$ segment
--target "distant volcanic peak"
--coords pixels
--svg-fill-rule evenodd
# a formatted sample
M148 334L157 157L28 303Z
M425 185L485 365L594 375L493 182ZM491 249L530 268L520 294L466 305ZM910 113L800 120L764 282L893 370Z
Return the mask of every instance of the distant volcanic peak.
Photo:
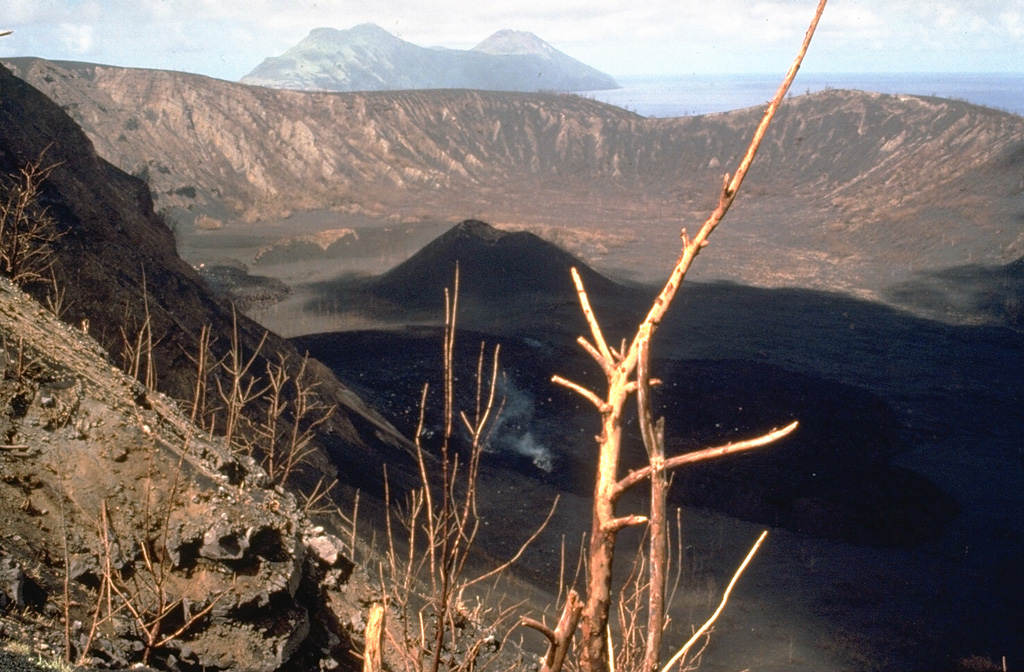
M328 27L319 27L311 30L304 41L331 42L343 37L344 31Z
M268 58L241 79L242 83L291 89L340 91L467 88L472 89L520 91L573 91L618 88L613 78L558 51L533 34L514 31L500 31L473 50L429 49L406 42L377 25L368 23L346 30L320 27L311 31L307 37L280 56Z
M387 30L374 23L364 23L353 27L347 31L338 31L341 32L347 32L353 36L392 39L399 39Z
M496 55L536 55L548 57L556 53L555 49L549 44L532 33L525 31L518 31L506 29L495 32L472 49L474 51Z
M459 250L462 255L487 248L498 248L497 254L511 257L522 256L519 261L532 263L538 259L550 266L568 269L567 264L583 265L582 261L555 245L528 231L506 231L498 229L483 221L467 218L431 243L440 248L450 248Z
M359 25L347 30L342 30L326 27L321 27L311 30L307 37L290 49L287 53L292 54L334 53L357 46L368 47L393 47L403 44L401 40L376 24L368 23Z
M354 38L365 39L390 39L397 40L398 38L376 24L370 23L364 23L348 29L337 29L329 27L320 27L312 29L305 40L324 41L336 41Z
M433 259L446 259L454 263L458 261L463 268L478 265L480 260L491 255L512 256L519 254L529 257L531 262L537 257L548 257L553 252L566 256L570 256L560 249L529 232L508 232L500 230L483 221L467 218L431 242L409 260L406 264L421 256ZM516 252L511 252L514 247Z

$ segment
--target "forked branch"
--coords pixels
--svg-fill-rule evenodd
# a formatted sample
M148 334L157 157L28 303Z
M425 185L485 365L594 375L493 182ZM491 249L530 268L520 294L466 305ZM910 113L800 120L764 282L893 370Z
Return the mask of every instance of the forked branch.
M558 624L553 630L542 623L527 617L522 617L519 624L536 630L545 636L549 641L549 648L541 668L541 672L559 672L563 666L567 655L572 646L572 640L583 611L583 604L575 590L570 590Z
M596 348L580 336L579 342L594 358L600 364L607 375L614 366L615 361L605 341L601 328L591 307L581 278L576 268L572 267L571 273L581 306L582 311L590 327Z
M779 429L775 429L761 436L746 440L703 449L665 459L660 468L664 471L669 471L683 465L715 458L731 454L747 451L770 444L792 433L799 425L799 421L795 421ZM652 473L652 466L646 466L630 472L616 484L614 495L617 498L630 488L650 477Z
M607 403L593 392L569 380L557 375L552 377L552 382L563 386L576 392L594 404L601 413L606 411Z

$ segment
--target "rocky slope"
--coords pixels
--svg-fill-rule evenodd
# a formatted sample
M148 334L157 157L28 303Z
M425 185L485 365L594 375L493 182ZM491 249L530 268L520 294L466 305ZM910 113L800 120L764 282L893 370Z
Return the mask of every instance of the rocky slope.
M84 127L101 155L150 183L158 205L176 219L209 225L241 219L273 218L296 210L330 208L338 212L405 219L476 216L490 221L620 232L624 225L647 247L604 262L644 268L652 253L667 267L676 253L679 224L702 219L712 206L722 173L734 166L762 111L756 109L682 119L648 119L593 101L565 95L462 91L423 91L333 94L280 91L243 86L186 74L28 60L11 61L18 74L56 100ZM730 237L706 267L709 274L761 285L801 285L840 290L873 291L914 271L972 263L1007 263L1024 254L1020 217L1024 209L1024 118L952 100L833 90L788 99L760 151L745 194L730 221ZM752 265L767 250L772 263Z
M332 91L374 91L408 89L446 89L459 88L510 91L574 91L618 88L611 77L564 54L530 33L500 30L472 50L430 49L407 43L374 24L365 24L346 30L318 27L299 43L280 56L268 58L242 79L242 83L286 89Z
M213 296L199 275L176 255L172 235L154 209L146 184L99 158L82 130L48 98L0 67L0 170L6 178L37 157L53 167L37 196L62 234L53 247L55 285L62 293L62 324L6 281L0 282L0 604L4 614L0 636L17 641L36 640L37 650L63 651L70 640L74 655L100 666L124 667L145 658L161 669L301 670L358 668L349 636L357 634L367 588L349 582L353 567L341 557L341 542L308 520L288 487L324 485L337 475L345 488L363 490L364 511L374 511L381 486L381 464L388 462L393 492L405 489L406 438L316 361L306 363L292 345L256 325ZM310 439L305 461L288 480L263 471L268 451L211 438L209 428L223 429L224 417L215 415L231 376L214 365L203 378L207 411L185 417L174 399L190 409L197 383L195 358L204 328L210 336L209 362L248 361L249 371L237 380L263 391L269 365L278 362L293 380L304 379L312 405L331 412L313 428L287 407L274 417L282 431L297 423ZM97 593L108 575L122 593L112 615ZM242 409L253 424L269 411L262 391ZM133 364L160 389L144 387L120 374L120 366ZM71 577L69 635L63 636L63 578ZM28 286L37 296L53 298L51 285ZM336 517L317 521L340 533ZM287 405L297 394L289 382L283 397ZM207 429L189 424L197 417ZM96 522L106 516L108 531Z
M0 608L0 641L31 642L35 652L106 668L123 669L142 660L162 669L252 670L315 669L321 662L340 669L360 669L350 652L362 608L358 600L369 595L366 579L354 569L342 541L310 523L292 495L273 485L252 461L238 458L182 415L174 402L122 374L94 339L60 322L5 279L0 279L0 425L3 429L0 450ZM101 592L106 585L113 585L113 612Z

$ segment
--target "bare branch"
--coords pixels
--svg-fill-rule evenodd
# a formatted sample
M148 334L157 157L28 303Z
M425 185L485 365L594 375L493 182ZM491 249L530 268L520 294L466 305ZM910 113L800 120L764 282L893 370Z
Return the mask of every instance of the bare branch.
M598 409L602 413L606 412L608 406L605 401L599 398L596 394L589 390L560 376L556 375L552 377L552 382L568 388L576 392L593 403Z
M744 451L767 445L786 436L795 430L799 424L797 420L780 429L776 429L757 437L742 441L704 449L668 458L664 462L663 469L667 471L683 465ZM652 467L648 466L631 472L624 477L616 484L615 497L621 496L625 491L646 479L650 477Z
M363 672L379 672L383 671L382 662L383 642L386 629L386 611L383 603L377 602L372 605L367 620L364 655Z
M56 259L55 245L64 234L58 230L56 221L42 201L44 183L60 163L44 165L44 156L49 146L42 151L37 159L27 162L16 174L0 176L0 272L20 287L39 282L45 282L52 272Z
M619 517L608 521L601 531L608 533L617 531L627 527L645 524L649 521L648 517L640 515L631 515L629 516Z
M520 624L538 631L549 640L550 645L540 672L558 672L563 667L566 656L571 648L572 640L582 614L583 604L575 590L570 590L561 614L558 625L553 630L535 619L524 617L520 619Z
M597 348L593 345L583 336L579 336L577 339L577 343L581 345L586 351L598 364L607 374L606 361Z
M644 323L639 329L639 350L637 380L634 385L638 396L638 412L642 438L647 453L652 462L652 469L655 456L664 457L664 445L657 435L651 407L650 390L652 383L650 376L650 341L652 330L651 325Z
M532 618L524 616L520 618L520 625L537 631L547 638L552 646L556 646L557 642L555 633L553 630L542 623Z
M668 484L665 469L664 418L655 423L651 407L650 348L651 325L645 324L640 327L640 342L636 381L639 419L642 437L649 459L651 485L649 511L650 517L649 542L648 620L642 671L653 672L658 666L664 629L666 576L668 549L667 501Z
M516 563L526 550L546 528L552 518L557 506L560 496L556 496L546 517L543 522L520 547L513 557L486 573L472 580L468 581L462 585L462 589L467 588L477 583L481 582L501 573Z
M690 241L683 232L683 249L674 269L644 321L655 328L659 325L693 260L705 245L711 233L725 216L735 199L747 172L757 152L769 125L790 87L802 62L826 4L827 0L820 1L797 55L767 109L734 176L725 175L718 205L705 222L696 236ZM624 359L625 366L630 369L634 366L638 352L639 331Z
M691 638L672 658L662 669L662 672L670 672L673 665L686 655L688 651L712 625L723 611L730 595L739 578L756 553L769 533L765 529L755 543L733 576L723 594L721 602L713 614L694 634Z
M589 302L588 296L582 282L582 280L576 268L572 266L571 271L573 281L576 287L582 310L589 324L596 345L602 359L602 365L606 372L615 366L615 361L609 349L603 336L602 331Z
M630 394L638 390L638 383L634 381L634 382L625 383L624 388L627 394ZM658 379L651 378L648 382L648 387L653 387L661 385L662 381Z

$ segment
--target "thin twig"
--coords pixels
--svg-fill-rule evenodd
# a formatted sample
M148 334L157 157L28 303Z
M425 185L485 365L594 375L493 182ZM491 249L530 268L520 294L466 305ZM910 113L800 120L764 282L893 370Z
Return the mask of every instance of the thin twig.
M513 557L491 570L481 576L467 582L462 585L462 589L464 589L481 582L504 571L516 563L527 549L546 528L553 516L559 501L557 494L546 517L542 523L520 547Z
M690 639L669 661L662 669L662 672L670 672L673 665L686 655L688 651L699 638L712 626L724 609L731 593L739 578L756 553L769 533L765 529L755 543L733 576L723 594L722 599L718 607L712 615L694 634Z

